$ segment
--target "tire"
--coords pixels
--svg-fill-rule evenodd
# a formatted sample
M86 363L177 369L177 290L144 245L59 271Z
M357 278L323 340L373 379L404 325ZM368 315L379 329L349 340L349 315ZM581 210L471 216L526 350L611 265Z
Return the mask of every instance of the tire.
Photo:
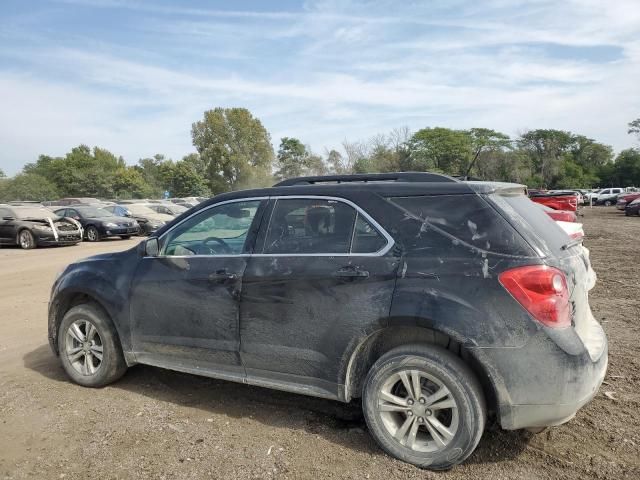
M131 235L123 235L119 237L123 240L129 240L131 237Z
M85 232L85 235L88 241L91 242L96 242L100 240L100 235L96 227L92 226L88 226Z
M94 304L88 303L78 305L72 308L65 314L58 331L58 349L62 365L70 379L77 384L87 387L102 387L119 379L125 372L127 367L117 335L111 321L101 308ZM86 339L87 328L91 337L87 343ZM94 328L96 333L91 333Z
M604 200L604 206L608 207L612 205L612 202L610 200L606 200L605 202Z
M16 241L19 246L24 250L33 249L37 247L37 243L33 234L27 229L23 229L18 233Z
M481 385L469 367L458 357L438 346L408 345L391 350L376 361L366 377L363 395L363 410L367 425L373 437L384 451L394 457L422 468L445 470L464 461L475 449L483 433L486 420L486 406ZM422 397L413 399L414 379L419 378ZM390 393L406 403L401 406L380 397ZM402 379L401 374L406 374L407 384ZM438 409L429 409L429 405L438 406ZM413 392L407 394L406 384Z

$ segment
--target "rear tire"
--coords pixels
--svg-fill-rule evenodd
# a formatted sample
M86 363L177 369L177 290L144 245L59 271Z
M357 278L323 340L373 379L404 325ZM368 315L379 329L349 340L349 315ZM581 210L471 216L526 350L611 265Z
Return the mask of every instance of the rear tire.
M27 250L36 248L37 243L33 234L27 229L23 229L18 233L17 240L18 245L23 249Z
M474 451L483 433L486 421L486 408L482 388L474 374L460 358L439 346L407 345L391 350L380 358L372 367L365 382L362 402L366 422L373 437L384 451L397 458L420 467L435 470L445 470L464 461Z
M612 205L612 202L608 200L607 200L604 202L604 206L608 207Z
M126 372L127 367L117 334L110 320L101 308L94 304L89 303L78 305L72 308L65 314L58 331L58 349L62 365L70 379L80 385L88 387L101 387L109 384L119 379Z
M119 237L123 240L129 240L131 237L131 235L123 235Z

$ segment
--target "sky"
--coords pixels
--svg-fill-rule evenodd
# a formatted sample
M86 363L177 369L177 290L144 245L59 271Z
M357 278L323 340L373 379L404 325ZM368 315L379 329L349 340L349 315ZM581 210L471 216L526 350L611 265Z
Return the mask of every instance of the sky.
M298 137L317 153L340 146L343 140L359 140L400 127L492 128L514 136L533 128L556 128L580 133L613 146L616 151L638 144L627 132L627 123L640 116L640 0L559 0L323 1L282 1L48 0L1 0L0 9L0 168L11 176L40 154L63 155L79 143L106 148L131 164L160 152L176 160L195 150L191 143L191 124L213 107L247 107L270 131L275 149L283 136Z

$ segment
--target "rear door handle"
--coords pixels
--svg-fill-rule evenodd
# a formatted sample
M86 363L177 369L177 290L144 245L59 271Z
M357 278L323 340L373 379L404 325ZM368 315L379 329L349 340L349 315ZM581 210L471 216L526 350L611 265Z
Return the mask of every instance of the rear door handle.
M362 270L358 268L350 267L345 267L340 269L335 272L335 276L342 278L365 278L369 277L369 272L365 270Z

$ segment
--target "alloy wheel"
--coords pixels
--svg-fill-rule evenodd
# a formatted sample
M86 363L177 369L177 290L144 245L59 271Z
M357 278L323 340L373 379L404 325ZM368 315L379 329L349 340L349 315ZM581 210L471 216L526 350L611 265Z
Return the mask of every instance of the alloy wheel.
M98 237L98 234L96 229L92 227L90 227L87 231L87 239L92 242L97 241Z
M458 406L452 394L443 382L433 376L418 370L402 370L391 375L382 385L378 393L378 411L383 424L388 433L398 442L402 445L417 452L436 452L445 448L455 437L459 424Z
M21 248L26 249L27 249L31 248L33 240L32 235L27 230L23 230L20 234L19 239Z
M88 320L77 320L71 324L67 330L66 352L67 358L72 367L79 373L86 376L93 375L98 371L102 363L103 357L103 343L98 331L94 325Z

